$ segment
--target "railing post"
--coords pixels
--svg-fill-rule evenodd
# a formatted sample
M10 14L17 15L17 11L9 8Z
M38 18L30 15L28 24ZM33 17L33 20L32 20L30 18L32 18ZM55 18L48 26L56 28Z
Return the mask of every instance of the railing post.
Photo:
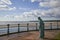
M8 28L7 31L8 36L9 34L9 28L10 24L7 24Z
M19 29L20 25L19 23L18 26L18 34L20 31L20 27Z
M27 23L27 31L29 31L29 23Z
M38 30L37 27L37 22L36 25L36 30Z
M57 22L57 30L58 28L58 20Z
M50 23L50 27L52 31L52 23Z

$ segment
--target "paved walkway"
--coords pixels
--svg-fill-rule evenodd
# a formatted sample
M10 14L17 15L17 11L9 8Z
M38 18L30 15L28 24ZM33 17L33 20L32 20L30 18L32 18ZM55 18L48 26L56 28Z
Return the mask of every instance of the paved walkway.
M12 34L8 36L6 36L0 37L0 40L41 40L39 37L39 31L32 31L30 32L26 32L14 34ZM53 39L55 36L60 30L55 30L51 31L47 30L49 31L45 31L45 36L44 40L55 40Z

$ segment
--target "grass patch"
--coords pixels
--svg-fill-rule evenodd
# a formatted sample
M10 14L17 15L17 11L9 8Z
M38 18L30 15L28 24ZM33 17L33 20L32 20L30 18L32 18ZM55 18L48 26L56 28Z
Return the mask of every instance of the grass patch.
M60 40L60 33L58 33L55 37L56 40Z

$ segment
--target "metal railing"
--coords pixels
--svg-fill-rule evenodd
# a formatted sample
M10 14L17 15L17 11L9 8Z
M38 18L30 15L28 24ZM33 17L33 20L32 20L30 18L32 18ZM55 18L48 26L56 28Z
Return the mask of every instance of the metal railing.
M44 21L45 23L44 22L45 26L45 27L49 27L50 30L56 29L56 30L60 29L60 20L53 20L47 21L48 20Z
M22 23L20 24L12 24L0 25L0 35L4 35L8 34L8 35L12 33L19 33L22 32L26 31L29 32L27 31L39 30L37 28L38 24L36 23ZM35 28L31 30L29 27L33 28L31 27ZM24 28L25 28L25 29L24 30ZM14 31L15 30L17 31ZM14 32L12 32L12 31L13 31Z
M8 35L12 33L18 33L22 32L27 31L27 32L33 30L31 31L36 30L34 31L39 30L39 22L37 21L32 21L25 23L13 24L0 25L0 36L3 35ZM45 31L46 29L51 30L56 30L60 29L60 21L58 20L56 21L44 21Z

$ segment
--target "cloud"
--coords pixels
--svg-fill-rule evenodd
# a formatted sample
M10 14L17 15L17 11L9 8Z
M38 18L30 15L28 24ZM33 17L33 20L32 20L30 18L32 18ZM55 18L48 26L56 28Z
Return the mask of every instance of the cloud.
M8 5L12 5L12 2L9 0L1 0L0 3L0 10L10 10L8 11L15 10L17 8L15 7L11 7Z
M51 8L46 10L44 9L40 10L42 9L30 10L29 12L27 11L20 14L22 15L17 15L9 16L11 15L6 16L6 18L10 18L11 20L11 18L15 20L23 20L21 21L26 20L37 20L37 16L38 18L39 16L43 18L42 19L46 18L44 19L49 18L57 18L55 19L60 18L60 0L42 0L44 1L40 0L31 0L31 2L39 2L39 6L42 7L47 7L45 8L49 7ZM5 7L10 10L13 10L14 9L15 11L16 7L9 8L6 4L5 6L1 6L1 7ZM21 11L21 9L26 10L25 8L19 8ZM0 4L2 4L1 2ZM9 3L9 5L10 5L10 4Z
M12 20L12 21L15 20L15 21L28 21L28 20L38 20L37 17L41 17L42 19L44 19L44 20L48 18L50 19L50 18L57 18L60 17L60 13L59 13L60 8L57 9L57 8L54 8L54 9L49 9L49 10L41 10L40 8L39 10L37 9L37 10L32 10L28 12L24 12L21 15L7 15L3 17L4 18L5 17L7 20ZM44 19L44 18L46 18ZM56 10L55 9L56 9Z
M31 0L31 2L39 2L39 6L44 7L59 7L60 5L60 0Z
M44 19L49 18L57 18L55 19L60 18L60 3L59 5L60 1L60 0L43 0L45 1L39 0L31 0L31 2L35 2L35 1L39 2L39 6L43 7L47 7L45 8L50 7L52 7L50 9L46 10L45 9L41 10L42 9L30 10L28 13L27 11L22 13L21 15L15 15L14 18L18 20L37 20L37 16L38 18L39 16L43 18L43 19L46 18ZM24 8L18 8L20 9L27 10Z
M9 7L5 6L7 7L2 7L4 8L0 7L0 10L7 10L11 11L12 10L16 10L16 7Z
M8 10L16 10L16 7L11 7L13 8L9 8Z
M34 1L39 2L39 6L42 7L48 8L47 7L50 9L44 10L46 9L40 10L38 8L37 13L34 9L35 13L34 14L38 15L36 16L40 15L41 17L52 18L52 17L55 18L60 18L60 0L31 0L31 2L36 2Z
M35 2L37 0L31 0L31 2Z
M2 19L2 21L28 21L30 19L26 18L26 16L23 15L6 15L2 17L1 15L0 19ZM3 19L5 19L3 20ZM28 20L27 20L28 19ZM1 21L1 20L0 20Z
M31 2L37 2L35 1L39 2L43 0L41 0L31 0Z
M25 8L19 7L19 10L23 10L26 11L31 9L29 8Z
M11 5L12 4L10 0L1 0L2 5L4 3L8 5Z
M48 1L41 2L38 4L42 7L60 7L60 1L58 0L52 0Z
M7 7L7 5L0 5L0 9L1 8Z
M39 2L39 6L42 7L54 7L52 8L56 7L60 7L60 0L31 0L31 2L36 2L34 1Z
M55 8L47 10L43 10L39 9L40 10L36 9L38 10L32 10L29 12L25 12L22 14L24 18L27 18L31 20L36 20L38 18L36 17L48 18L60 18L60 6L59 8Z

